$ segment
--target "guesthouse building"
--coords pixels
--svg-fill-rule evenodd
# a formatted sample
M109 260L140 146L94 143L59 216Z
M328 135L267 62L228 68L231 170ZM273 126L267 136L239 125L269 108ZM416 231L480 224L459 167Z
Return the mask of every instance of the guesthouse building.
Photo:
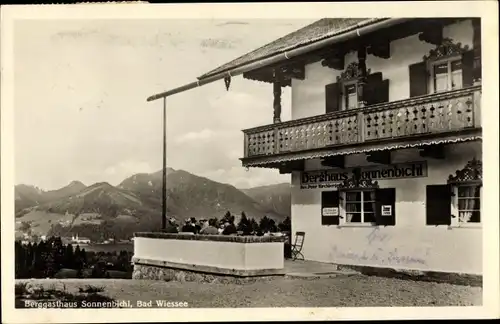
M291 176L292 192L292 230L306 232L302 251L305 259L347 265L477 274L482 274L482 222L485 216L482 207L481 53L481 21L477 18L416 18L412 19L322 19L238 58L200 77L199 82L224 73L227 87L234 72L247 65L242 77L257 82L267 82L275 98L270 103L270 123L244 130L242 166L252 168L269 168ZM291 121L281 121L281 95L283 87L291 87Z
M322 19L225 64L199 77L197 82L147 98L154 100L221 79L229 89L232 78L239 74L250 81L268 83L270 96L268 125L251 125L244 131L242 166L248 168L266 168L290 175L292 204L291 209L292 233L305 232L302 252L304 259L345 265L482 275L482 223L485 217L482 199L481 19L477 18L456 18L397 18L363 19L340 18ZM285 121L281 118L281 95L285 87L291 88L291 120Z

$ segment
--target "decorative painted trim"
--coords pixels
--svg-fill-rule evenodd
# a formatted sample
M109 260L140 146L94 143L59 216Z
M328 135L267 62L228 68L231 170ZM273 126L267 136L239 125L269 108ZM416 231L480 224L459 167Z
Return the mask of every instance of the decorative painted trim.
M351 62L346 68L344 72L342 72L340 76L337 76L337 82L344 82L358 79L363 76L360 70L359 66L359 62ZM366 72L367 76L371 73L371 69L367 69Z
M459 55L469 50L469 45L463 45L460 42L456 43L450 38L444 38L441 44L430 50L429 54L423 56L423 61L436 60L454 56Z
M244 167L259 167L268 168L273 164L286 162L290 161L314 159L340 155L347 155L365 153L379 151L405 149L425 146L430 145L445 144L460 143L470 141L482 140L482 135L473 135L465 137L461 137L457 138L457 134L443 139L435 139L435 138L427 140L417 139L410 143L390 144L382 143L375 147L373 143L364 143L370 146L366 148L349 147L345 149L337 149L325 148L321 151L309 152L298 152L281 156L268 156L262 157L258 156L245 159L241 159Z
M341 191L362 190L365 189L375 189L379 188L378 182L371 179L372 178L366 179L362 179L359 174L359 173L354 172L353 176L343 181L343 182L338 185L338 190Z
M142 238L168 239L179 240L187 240L210 241L224 242L243 243L264 243L279 242L283 242L287 239L283 237L269 236L246 236L224 235L218 235L178 234L171 233L153 232L136 232L133 237Z
M448 184L482 184L482 164L481 160L477 160L474 158L468 162L463 169L456 171L455 175L450 175L448 179Z

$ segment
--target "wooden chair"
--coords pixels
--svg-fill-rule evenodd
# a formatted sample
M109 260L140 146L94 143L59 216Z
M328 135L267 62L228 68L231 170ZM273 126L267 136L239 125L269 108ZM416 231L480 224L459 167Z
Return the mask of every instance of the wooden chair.
M298 260L296 259L304 260L304 256L301 252L303 245L303 244L305 237L305 232L299 231L297 231L295 237L295 241L291 246L292 260Z

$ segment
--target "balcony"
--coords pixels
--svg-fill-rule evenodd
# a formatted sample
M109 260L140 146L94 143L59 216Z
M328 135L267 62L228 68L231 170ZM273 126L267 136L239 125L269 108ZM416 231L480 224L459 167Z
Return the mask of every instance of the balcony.
M472 87L380 104L357 109L326 114L253 128L244 130L244 151L243 166L259 165L273 167L272 164L285 160L279 158L294 155L293 160L310 158L311 154L305 153L330 152L334 151L340 154L354 153L353 148L363 149L367 150L374 146L389 146L394 144L417 143L423 139L456 138L473 134L481 136L481 85Z

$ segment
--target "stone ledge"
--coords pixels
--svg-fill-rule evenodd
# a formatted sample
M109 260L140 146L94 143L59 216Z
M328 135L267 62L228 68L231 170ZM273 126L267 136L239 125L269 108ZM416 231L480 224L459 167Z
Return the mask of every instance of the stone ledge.
M135 264L132 276L132 280L154 280L167 281L188 282L211 283L222 283L245 284L259 281L272 280L273 277L269 276L238 277L236 276L220 275L177 269L161 267L151 265Z
M222 268L210 266L187 264L183 264L165 261L155 260L143 258L133 257L132 262L134 265L134 270L136 265L149 266L174 270L179 270L200 273L210 274L220 276L245 277L281 276L284 275L284 269L264 269L254 270L232 269Z
M194 235L186 234L164 233L162 232L138 232L134 233L134 237L155 238L164 239L187 240L212 241L223 242L246 243L259 243L282 242L286 242L286 237L264 236L246 236L224 235L210 235L192 234Z
M357 271L363 275L372 276L376 276L401 279L406 280L423 281L430 282L447 283L457 285L480 287L483 286L482 275L467 274L430 271L410 270L388 268L364 266L348 265L337 264L339 270L345 269Z

